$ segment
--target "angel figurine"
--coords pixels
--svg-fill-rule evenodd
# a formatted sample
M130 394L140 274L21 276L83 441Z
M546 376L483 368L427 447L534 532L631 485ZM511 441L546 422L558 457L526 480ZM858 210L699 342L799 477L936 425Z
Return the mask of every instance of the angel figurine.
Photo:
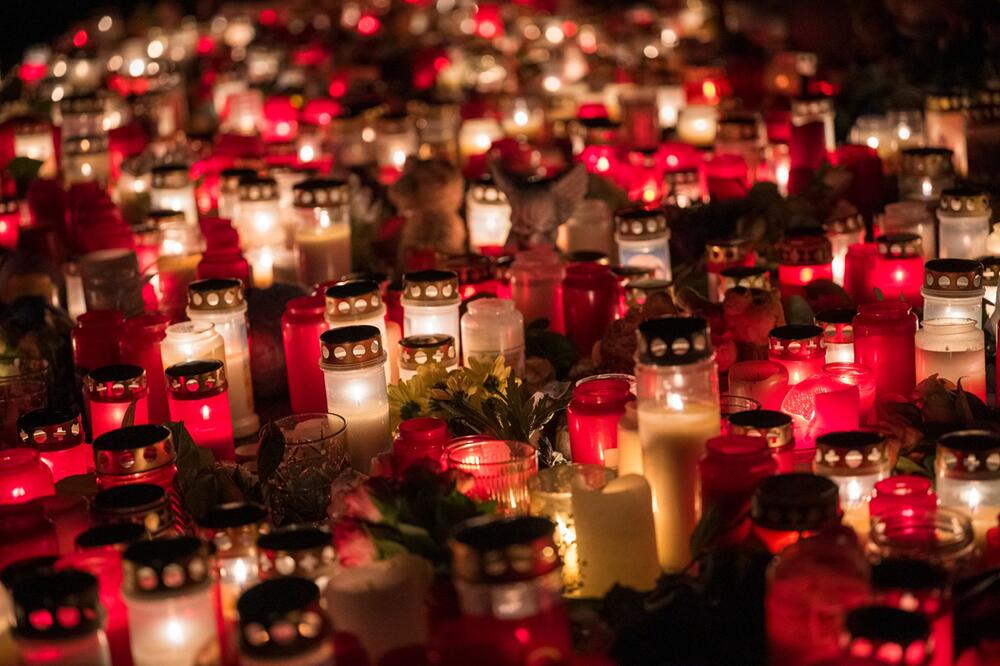
M577 164L560 174L552 177L519 179L508 174L495 162L491 167L494 181L507 197L512 209L512 219L511 236L521 248L542 244L555 245L558 227L569 219L586 194L588 186L587 172L582 164Z

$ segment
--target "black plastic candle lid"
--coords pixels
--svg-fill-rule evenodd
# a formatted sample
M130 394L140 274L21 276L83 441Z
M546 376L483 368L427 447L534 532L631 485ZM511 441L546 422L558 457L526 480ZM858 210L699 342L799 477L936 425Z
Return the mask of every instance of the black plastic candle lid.
M97 437L92 444L95 451L124 451L137 449L158 444L171 436L170 430L166 426L151 424L124 427L109 431Z
M919 614L888 606L868 606L854 609L847 614L845 624L848 632L853 639L864 638L880 643L892 642L900 644L903 648L912 643L927 639L930 633L930 625L926 618Z
M123 554L123 591L141 594L171 593L200 586L211 579L211 547L203 541L195 537L179 536L138 542L128 547Z
M855 431L836 431L826 433L817 438L816 443L825 447L840 449L866 449L880 444L885 441L885 436L878 432L857 430Z
M751 428L764 428L769 429L783 427L791 424L792 420L791 416L783 412L774 410L761 409L738 412L727 416L729 422L734 425Z
M135 380L142 376L146 371L140 366L128 364L114 364L100 367L93 370L88 374L92 381L98 383L104 383Z
M27 558L15 561L3 568L0 572L0 581L7 590L11 590L22 580L44 574L54 572L58 556L40 556Z
M373 280L365 279L355 279L341 282L327 288L325 292L325 297L336 299L350 298L380 292L379 284Z
M663 316L641 322L637 333L639 360L644 363L659 365L679 365L688 364L711 358L713 351L711 343L709 326L706 320L696 317Z
M805 340L821 336L824 330L818 326L812 325L791 324L773 328L769 333L769 337L776 338L782 340Z
M74 569L67 569L57 572L42 573L22 580L15 584L12 591L15 625L13 630L16 635L32 638L67 638L84 634L100 629L103 619L103 613L99 602L98 581L93 575Z
M898 558L885 558L872 567L872 574L871 579L873 590L919 590L942 589L949 585L949 575L946 570L929 562L921 560Z
M219 530L247 526L263 522L267 516L266 508L258 504L246 502L232 502L216 505L210 508L197 520L198 525L203 528Z
M126 546L146 538L148 534L144 526L135 523L123 522L101 525L91 528L79 534L75 541L77 548L82 549L87 549L114 546Z
M317 528L307 527L293 527L273 531L258 537L258 547L265 550L293 552L299 550L318 548L330 544L332 540L330 533Z
M240 638L241 650L244 654L266 657L286 657L312 649L329 638L330 624L326 614L319 606L320 590L313 582L300 577L292 576L264 581L245 591L237 603L240 625Z
M113 487L100 491L93 499L93 509L102 512L115 513L156 507L166 500L166 491L159 486L147 483L135 483Z
M754 523L766 528L784 531L802 531L815 530L838 516L839 504L839 493L837 485L827 478L807 473L791 473L769 477L762 480L754 491L751 503L751 516Z

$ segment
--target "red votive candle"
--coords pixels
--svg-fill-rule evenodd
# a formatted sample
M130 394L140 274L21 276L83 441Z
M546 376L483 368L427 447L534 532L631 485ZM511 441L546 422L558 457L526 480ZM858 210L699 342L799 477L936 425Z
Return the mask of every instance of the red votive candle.
M238 232L230 226L215 225L205 233L206 249L196 269L196 275L199 280L212 278L229 279L233 278L242 280L244 284L252 284L250 277L250 266L240 248L240 241Z
M609 267L594 263L583 263L568 266L563 283L563 303L565 327L568 336L581 355L589 356L595 343L601 338L615 316L617 289L617 282Z
M709 195L712 200L723 201L738 199L745 197L749 188L747 173L747 164L742 156L729 154L721 154L704 161L702 167L706 179Z
M39 557L55 557L59 551L58 538L53 525L47 518L43 507L35 502L14 504L0 504L0 572L13 563Z
M86 376L84 382L84 391L89 416L91 436L92 440L109 431L122 427L124 416L134 402L133 425L149 423L148 394L145 369L135 365L117 364L99 367Z
M876 392L876 401L896 400L907 401L915 384L915 336L917 328L917 318L906 302L887 300L859 305L859 314L853 319L855 361L872 370L875 376Z
M924 276L924 263L922 255L922 241L920 235L909 233L895 233L881 236L877 239L878 254L874 284L883 294L886 300L902 300L914 308L923 307L923 297L921 293Z
M826 353L823 343L823 328L811 325L786 325L773 328L769 334L769 346L768 359L782 365L788 373L788 385L793 386L808 378L821 373L825 361Z
M145 313L125 319L123 333L119 342L119 349L121 362L142 367L145 371L149 395L149 422L161 423L169 419L166 390L161 351L161 344L166 336L166 329L171 319L163 313Z
M949 666L953 665L953 608L950 578L946 570L932 563L913 559L885 558L872 567L872 588L875 602L896 608L919 613L929 622L934 643L934 652L927 666Z
M788 473L794 470L794 455L795 441L792 417L782 412L768 409L760 409L734 413L728 416L730 435L741 435L760 438L766 442L770 454L775 460L777 473Z
M875 485L869 504L869 511L871 516L879 516L886 513L908 508L918 512L933 511L937 504L937 497L933 490L930 478L913 475L898 475L878 481Z
M777 465L764 438L745 435L727 435L709 439L706 443L707 454L698 462L699 475L701 482L701 500L702 514L713 507L718 510L725 530L722 543L730 544L741 543L750 533L749 509L751 496L760 480L776 473Z
M4 198L0 200L0 247L14 250L17 246L20 224L20 208L17 198Z
M876 300L874 289L877 285L875 280L878 257L878 247L876 243L863 243L849 246L845 259L844 288L853 301L859 304L871 302Z
M857 387L859 395L860 423L865 425L875 418L875 401L876 389L874 375L870 369L857 363L837 362L839 363L827 363L823 368L824 375L839 382Z
M88 474L93 470L93 455L91 447L84 440L84 432L79 411L59 408L42 408L27 412L19 416L17 422L18 433L22 446L37 450L41 459L51 470L54 482L69 476Z
M459 469L473 476L473 485L469 495L480 500L491 500L497 502L497 512L505 514L526 512L529 502L528 479L538 472L536 448L524 442L496 440L483 436L472 436L450 441L445 451L448 469Z
M574 389L572 398L567 409L567 425L569 433L572 461L578 463L617 466L617 436L618 424L625 412L625 404L634 398L627 380L615 378L599 378L580 382Z
M24 446L0 450L0 505L20 504L41 497L54 494L55 490L52 473L42 460L36 450Z
M323 295L293 298L287 302L281 321L290 404L293 413L324 413L327 407L323 371L319 368L320 351L320 335L329 328L324 318L325 299Z
M750 513L754 537L766 547L769 552L776 555L786 547L804 538L812 535L822 528L839 522L840 516L838 487L834 482L824 477L806 473L792 473L766 477L759 482L752 496Z
M399 432L392 445L392 465L395 476L400 478L405 471L419 461L430 461L436 469L442 467L442 455L450 437L445 421L432 417L419 417L402 421L399 426Z
M182 422L196 444L211 451L217 461L235 461L232 420L223 361L214 359L183 362L170 366L165 370L168 386L168 401L171 420Z
M777 245L779 287L784 301L795 295L803 295L805 286L816 280L833 280L832 257L832 247L828 238L819 233L807 229L794 232L789 231Z
M94 369L103 366L119 363L119 340L125 319L123 313L117 310L94 310L80 314L71 332L74 364L78 374L81 378Z

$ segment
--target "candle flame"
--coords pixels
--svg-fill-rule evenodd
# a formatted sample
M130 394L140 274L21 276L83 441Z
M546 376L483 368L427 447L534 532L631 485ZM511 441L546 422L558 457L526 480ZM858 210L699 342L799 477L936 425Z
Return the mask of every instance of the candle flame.
M315 148L311 145L307 144L300 147L299 152L299 160L302 162L312 162L315 158Z
M208 405L203 405L200 410L202 419L208 421L210 418L211 411Z
M184 644L186 637L183 625L177 619L169 619L164 626L164 631L166 639L171 643L178 646Z
M932 196L933 188L931 181L927 178L924 178L921 182L921 189L922 195L926 198Z
M671 409L678 411L683 411L684 407L684 401L680 394L672 393L667 396L667 406Z
M528 124L529 118L528 112L524 109L517 109L513 115L513 120L514 124L520 127L524 127Z
M862 491L860 483L855 479L851 479L848 483L846 488L847 494L848 505L851 506L857 505L862 499Z
M248 566L243 559L237 559L233 566L232 573L234 582L241 587L246 584L249 574Z
M982 500L981 493L977 487L973 486L966 490L963 494L963 500L968 505L970 513L975 514Z
M909 139L911 136L911 131L909 127L905 124L899 126L897 132L899 139L904 141Z

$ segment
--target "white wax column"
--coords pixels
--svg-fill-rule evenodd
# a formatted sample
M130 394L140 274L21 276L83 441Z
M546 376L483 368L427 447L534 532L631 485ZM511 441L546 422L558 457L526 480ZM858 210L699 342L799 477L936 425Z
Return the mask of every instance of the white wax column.
M649 485L641 476L630 474L611 481L603 489L590 489L582 484L575 484L572 491L572 504L583 585L581 596L591 598L601 597L616 583L641 591L652 589L661 573L658 562L652 507L652 497Z
M368 473L373 456L391 450L391 433L389 425L389 409L384 362L370 367L358 369L324 369L328 411L343 417L347 423L347 443L352 466L363 473Z
M618 449L609 449L606 454L616 450L618 471L621 476L633 474L643 475L643 459L642 448L639 436L635 402L631 402L625 405L625 413L620 420L617 433L618 439Z

